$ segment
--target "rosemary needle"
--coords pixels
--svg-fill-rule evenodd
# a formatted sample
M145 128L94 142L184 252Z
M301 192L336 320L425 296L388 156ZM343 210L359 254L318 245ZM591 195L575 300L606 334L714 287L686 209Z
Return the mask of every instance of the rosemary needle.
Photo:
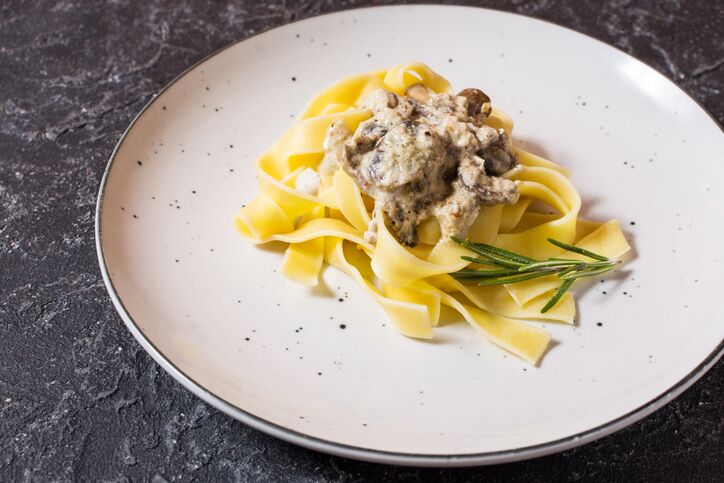
M481 269L464 269L452 274L455 278L476 283L481 286L497 285L521 282L549 275L555 275L563 281L558 287L540 312L545 313L554 307L576 280L587 277L596 276L611 270L620 262L582 248L549 238L548 242L571 252L582 255L595 261L578 260L558 258L551 258L544 260L538 260L497 247L452 237L455 242L479 255L478 257L462 256L464 260L497 268Z
M608 258L585 249L564 243L554 239L548 237L547 241L559 247L575 253L576 253L601 261L608 261Z
M490 279L486 278L478 281L478 285L481 286L496 285L514 283L525 281L544 276L550 274L545 272L533 272L531 273L522 273L522 274L494 279Z
M567 279L558 287L549 301L545 305L541 310L541 313L545 313L557 304L557 303L566 291L568 290L575 280L573 279Z

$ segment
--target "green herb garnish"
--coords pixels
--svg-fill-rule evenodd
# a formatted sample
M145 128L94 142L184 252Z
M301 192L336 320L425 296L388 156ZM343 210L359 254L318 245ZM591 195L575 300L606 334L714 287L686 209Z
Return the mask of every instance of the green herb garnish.
M467 281L474 282L481 286L505 284L520 282L548 275L555 275L563 281L540 312L545 313L556 305L564 294L577 279L600 275L613 269L620 261L611 259L584 249L549 238L548 242L568 251L582 255L595 261L590 262L579 260L556 258L550 258L546 260L538 260L483 243L476 243L455 237L451 237L455 242L477 254L476 257L462 256L464 260L493 267L489 269L464 269L452 274L455 278Z

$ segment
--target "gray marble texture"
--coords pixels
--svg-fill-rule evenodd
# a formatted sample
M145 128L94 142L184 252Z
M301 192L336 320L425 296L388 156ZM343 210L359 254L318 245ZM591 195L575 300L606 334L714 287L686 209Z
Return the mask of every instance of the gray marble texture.
M326 12L368 4L361 1L283 1L267 2L196 0L3 0L0 4L0 481L136 480L143 481L382 481L495 481L574 480L597 481L724 481L724 362L720 361L705 377L667 407L627 429L583 447L541 459L493 467L447 470L390 467L331 457L284 443L228 418L191 394L160 369L132 338L111 305L98 270L94 242L94 210L99 181L112 148L131 119L157 91L192 63L225 45L271 27ZM720 123L724 120L724 2L703 0L654 2L623 0L492 0L473 3L550 20L601 39L645 61L676 82L709 109Z

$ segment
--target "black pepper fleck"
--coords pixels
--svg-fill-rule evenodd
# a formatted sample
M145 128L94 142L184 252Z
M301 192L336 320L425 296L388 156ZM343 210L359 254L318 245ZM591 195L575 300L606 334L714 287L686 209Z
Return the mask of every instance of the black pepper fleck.
M346 327L346 325L345 324L341 324L339 325L340 329L345 329Z

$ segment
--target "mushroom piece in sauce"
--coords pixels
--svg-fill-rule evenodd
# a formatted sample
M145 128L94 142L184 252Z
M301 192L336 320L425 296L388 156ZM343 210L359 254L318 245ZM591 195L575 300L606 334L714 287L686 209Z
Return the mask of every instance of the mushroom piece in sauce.
M457 95L433 93L419 83L408 88L404 97L382 89L372 92L361 106L371 111L373 116L359 125L353 134L349 131L343 121L337 121L330 127L325 144L327 151L322 168L328 172L341 168L353 178L363 192L375 199L373 221L364 236L372 243L376 240L376 215L381 215L389 229L401 243L412 247L418 243L417 227L424 220L433 217L439 222L443 239L453 236L465 237L478 214L481 205L512 204L518 200L519 194L515 182L499 177L517 164L506 132L484 125L491 111L490 98L478 89L465 89Z

